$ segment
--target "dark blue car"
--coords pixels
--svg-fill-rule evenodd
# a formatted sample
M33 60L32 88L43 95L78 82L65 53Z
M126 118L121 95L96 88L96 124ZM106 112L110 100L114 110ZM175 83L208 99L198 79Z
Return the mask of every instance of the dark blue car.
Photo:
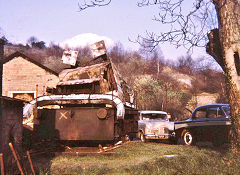
M230 108L229 104L212 104L208 105L200 106L193 111L192 116L190 119L183 121L179 121L175 122L175 131L176 139L186 145L192 145L196 143L198 141L210 141L214 144L212 145L218 146L229 140L229 134L231 122L230 119Z

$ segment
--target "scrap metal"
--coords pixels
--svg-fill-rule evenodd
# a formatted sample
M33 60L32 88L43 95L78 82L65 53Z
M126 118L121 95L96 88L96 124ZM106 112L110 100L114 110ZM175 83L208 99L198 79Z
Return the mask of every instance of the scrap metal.
M48 89L49 95L40 97L27 104L24 109L24 116L28 117L34 114L34 131L38 133L41 137L47 140L51 137L56 139L73 141L71 140L112 141L116 138L124 137L129 134L133 135L137 133L137 123L138 117L134 97L134 92L121 77L115 66L107 56L104 42L100 41L91 47L93 52L93 60L89 62L87 66L74 68L75 69L66 69L59 73L59 81L56 88Z

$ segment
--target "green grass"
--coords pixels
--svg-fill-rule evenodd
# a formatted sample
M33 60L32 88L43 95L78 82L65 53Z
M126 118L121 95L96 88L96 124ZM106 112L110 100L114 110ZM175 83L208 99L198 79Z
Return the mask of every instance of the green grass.
M115 150L116 154L111 155L85 156L67 156L65 155L57 156L48 161L42 161L46 163L44 168L44 163L35 162L40 170L40 174L113 174L133 174L139 175L144 174L240 174L240 156L235 155L225 148L203 147L186 146L178 145L173 145L154 143L149 143L131 142L123 145L122 147ZM165 155L175 155L169 157L165 157Z

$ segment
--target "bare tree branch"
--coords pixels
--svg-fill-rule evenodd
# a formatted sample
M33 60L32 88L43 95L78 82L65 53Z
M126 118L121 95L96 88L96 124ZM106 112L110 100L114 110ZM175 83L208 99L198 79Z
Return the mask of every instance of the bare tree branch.
M144 35L140 35L136 38L135 42L145 47L153 47L152 50L159 44L163 42L169 42L177 47L182 46L190 50L194 47L205 47L208 41L208 37L207 36L208 32L217 27L216 16L214 6L211 0L199 0L193 1L192 7L190 10L184 9L184 5L189 4L189 0L139 0L138 4L137 2L138 7L157 6L159 11L158 14L154 15L153 20L166 25L169 27L168 31L156 33L147 31ZM105 6L110 4L112 0L79 0L79 3L78 3L80 11L90 7L101 6Z
M87 8L99 6L100 7L102 6L106 6L110 4L111 2L111 0L79 0L78 5L80 11L87 9Z
M155 15L153 20L169 26L169 30L166 32L156 33L146 32L145 36L139 35L136 40L139 44L144 45L142 42L150 42L156 44L151 44L151 47L155 47L160 43L168 41L169 42L177 47L183 46L189 50L196 46L199 47L205 47L208 41L207 34L211 29L216 28L217 23L215 14L213 9L214 7L211 1L207 0L197 0L189 11L186 11L186 9L183 9L185 3L190 3L185 0L140 0L142 1L137 3L139 7L150 6L157 6L159 10L158 15Z

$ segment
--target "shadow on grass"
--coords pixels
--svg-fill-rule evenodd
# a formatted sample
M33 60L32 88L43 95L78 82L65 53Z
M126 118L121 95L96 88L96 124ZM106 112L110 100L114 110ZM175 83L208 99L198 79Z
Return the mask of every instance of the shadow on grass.
M53 152L58 151L64 151L64 148L58 143L52 140L46 140L40 139L40 137L29 127L25 125L24 124L23 131L23 150L24 154L23 159L24 161L23 165L26 172L26 174L32 174L30 163L27 156L27 151L29 151L30 156L32 160L33 167L36 174L50 174L48 173L49 171L51 166L51 162L55 155Z
M54 142L42 142L35 145L31 148L30 153L32 161L36 174L49 174L51 165L52 163L52 159L54 159L56 150L58 152L64 151L64 149L61 145L57 144ZM28 168L28 172L31 170L29 165Z
M226 143L218 146L214 146L211 142L200 142L196 144L196 148L197 147L200 149L206 149L212 151L216 151L222 154L222 155L229 154L227 153L231 152L231 147L230 143Z
M224 145L221 147L215 147L207 143L203 143L205 144L200 144L196 146L174 146L175 152L175 156L170 156L168 157L164 156L160 156L154 159L151 159L147 161L137 165L133 165L128 167L125 167L124 170L127 174L137 174L135 175L142 174L240 174L240 157L238 157L233 153L229 150L229 145ZM171 149L171 147L168 148Z

